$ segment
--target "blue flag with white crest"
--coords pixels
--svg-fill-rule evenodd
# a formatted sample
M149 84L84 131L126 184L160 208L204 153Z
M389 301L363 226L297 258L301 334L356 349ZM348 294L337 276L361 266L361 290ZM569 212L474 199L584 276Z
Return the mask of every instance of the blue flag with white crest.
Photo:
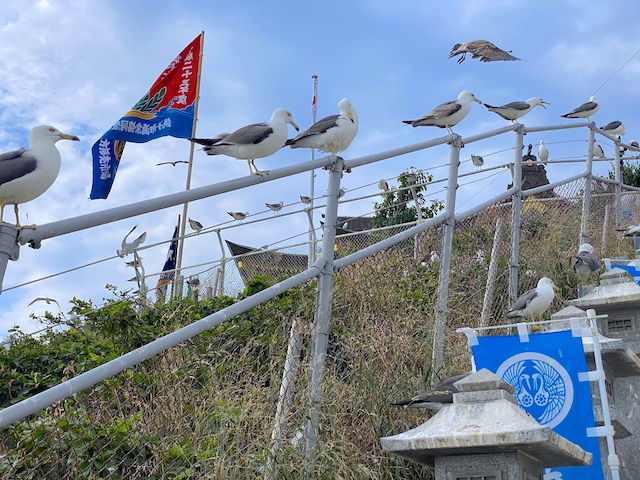
M588 371L581 337L572 337L571 331L561 331L529 335L524 343L519 336L477 336L478 344L471 347L477 369L486 368L495 373L516 388L515 397L521 407L542 425L549 426L552 430L593 455L592 466L585 467L544 468L544 480L563 480L604 479L597 437L587 437L587 428L595 427L592 400L589 382L579 381L578 373Z

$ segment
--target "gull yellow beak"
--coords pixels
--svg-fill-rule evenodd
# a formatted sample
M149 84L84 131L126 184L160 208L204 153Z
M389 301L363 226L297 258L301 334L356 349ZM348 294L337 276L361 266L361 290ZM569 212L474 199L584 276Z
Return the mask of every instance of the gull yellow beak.
M63 133L60 137L61 139L65 139L75 141L80 141L80 140L77 136Z

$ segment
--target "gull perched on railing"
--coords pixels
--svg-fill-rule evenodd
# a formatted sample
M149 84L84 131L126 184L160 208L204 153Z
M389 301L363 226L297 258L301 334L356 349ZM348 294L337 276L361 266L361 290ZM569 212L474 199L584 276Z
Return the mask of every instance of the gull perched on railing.
M616 120L609 123L599 128L606 133L610 135L619 137L625 134L625 128L624 124L620 121Z
M545 104L550 104L539 97L533 97L525 101L515 101L499 106L494 106L484 103L484 105L489 111L497 114L505 120L509 120L516 124L518 119L524 116L537 106L541 106L546 109Z
M595 96L591 96L588 102L586 102L577 107L570 112L560 116L566 118L587 118L590 122L590 116L596 113L599 109L599 104L596 99Z
M338 103L340 113L323 118L315 123L308 129L298 135L294 139L287 140L286 144L292 148L312 148L317 149L323 152L330 153L334 156L339 152L346 150L350 145L357 134L359 123L358 115L349 99L345 98Z
M122 241L121 249L117 250L117 255L122 258L134 252L146 239L147 235L146 231L141 234L141 235L131 242L127 242L128 236L138 227L135 225L124 238Z
M284 205L284 204L283 200L278 203L265 203L265 206L269 209L274 212L274 216L275 215L282 209Z
M200 233L204 227L203 227L202 223L194 219L188 218L188 222L192 230L196 231L196 233Z
M435 126L441 128L446 128L451 135L453 132L451 128L456 125L466 117L470 110L471 106L471 101L481 104L483 103L470 92L462 91L456 100L444 103L436 107L421 118L414 120L403 120L403 123L411 125L414 127L423 126Z
M458 55L462 56L456 61L460 65L465 59L467 53L471 54L473 59L479 58L481 62L506 61L515 61L520 59L512 55L511 56L511 51L506 51L499 48L491 42L484 40L476 40L468 42L454 45L450 53L448 58L452 58Z
M555 291L558 289L550 278L542 277L538 282L536 288L527 291L518 298L513 304L506 315L509 318L523 318L528 319L541 318L544 313L550 306L555 296Z
M545 144L544 145L544 140L540 140L540 142L538 152L538 159L543 162L546 162L549 158L549 152Z
M277 109L272 115L271 119L266 122L244 126L232 133L221 138L221 134L214 138L190 138L191 141L204 145L203 150L207 155L216 155L220 154L247 161L251 174L261 175L268 174L268 171L260 171L254 163L255 159L267 157L273 154L284 146L287 139L287 124L292 125L298 132L299 128L293 119L291 112L285 109Z
M0 154L0 222L3 222L4 207L8 204L13 204L16 220L16 227L31 228L35 226L21 226L19 219L19 205L31 201L43 194L54 182L59 174L61 163L61 156L55 145L61 139L79 141L78 137L63 133L54 127L43 124L32 129L29 135L29 147Z
M246 218L250 215L249 212L226 212L232 217L240 222Z

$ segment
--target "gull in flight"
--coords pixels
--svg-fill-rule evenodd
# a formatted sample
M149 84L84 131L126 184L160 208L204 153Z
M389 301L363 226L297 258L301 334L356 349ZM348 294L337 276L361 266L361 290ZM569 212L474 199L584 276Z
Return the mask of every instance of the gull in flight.
M122 258L132 253L145 241L147 236L147 232L143 232L141 235L131 242L127 242L128 236L138 227L135 225L124 238L122 241L121 249L117 250L117 255Z
M473 59L479 58L481 62L506 61L515 61L520 59L512 55L511 56L511 51L506 51L499 48L489 41L483 40L477 40L459 44L455 44L452 49L448 58L452 58L458 55L462 56L456 61L460 65L465 59L467 53L471 54Z

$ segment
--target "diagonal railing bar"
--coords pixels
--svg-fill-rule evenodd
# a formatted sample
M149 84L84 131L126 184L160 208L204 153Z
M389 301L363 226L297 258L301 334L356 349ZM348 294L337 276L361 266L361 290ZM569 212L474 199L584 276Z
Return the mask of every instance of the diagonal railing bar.
M0 411L0 429L27 416L35 413L55 403L73 395L127 369L168 349L257 306L262 303L271 299L318 276L323 269L326 261L320 258L312 267L299 274L293 276L234 304L145 345L124 355L86 372Z

